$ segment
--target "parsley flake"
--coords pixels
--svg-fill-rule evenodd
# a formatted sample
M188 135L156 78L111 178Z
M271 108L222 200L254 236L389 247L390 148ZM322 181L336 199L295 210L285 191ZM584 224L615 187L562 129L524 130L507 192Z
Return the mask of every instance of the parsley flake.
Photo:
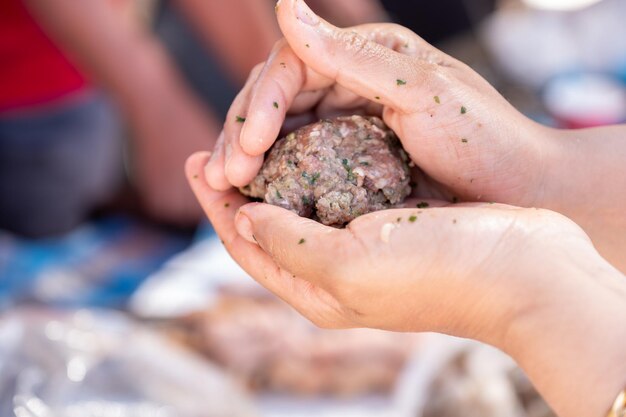
M434 96L434 101L438 104L442 103L440 101L440 97L438 96Z
M239 123L243 123L247 120L246 119L245 117L237 116L236 117L236 122Z
M407 83L406 81L401 79L397 79L396 82L398 87L399 86L406 85Z
M423 201L419 203L415 206L418 208L427 208L429 207L429 203Z
M304 244L306 241L304 238L301 238L298 243L300 245Z
M462 106L460 112L462 114L466 114L467 112L467 111L466 107Z
M279 108L279 106L277 102L275 100L273 103L273 107L277 109Z
M412 215L408 218L409 222L413 223L417 220L417 216L416 215Z
M468 143L468 139L464 138L460 140L462 141L460 142L464 143Z

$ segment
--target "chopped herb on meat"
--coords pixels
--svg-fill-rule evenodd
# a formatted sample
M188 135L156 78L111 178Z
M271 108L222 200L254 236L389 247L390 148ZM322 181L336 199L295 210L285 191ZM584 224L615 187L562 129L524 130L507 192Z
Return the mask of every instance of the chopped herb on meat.
M282 196L282 195L279 190L276 190L276 197L280 199L284 198Z
M275 100L273 103L273 107L277 109L279 108L279 106L277 102Z
M460 140L462 141L460 142L464 143L468 143L468 139L464 138Z
M466 107L462 106L460 112L462 114L466 114L467 110Z
M237 116L236 117L236 122L239 123L243 123L247 120L246 119L245 117Z
M434 96L434 101L438 104L440 104L440 97L438 96Z
M380 96L375 96L376 101L377 100L380 100L381 99Z
M300 245L304 244L306 241L304 238L301 238L298 243Z
M415 206L418 208L427 208L429 207L429 203L423 201L419 203Z
M398 86L402 86L407 84L407 82L406 81L401 79L397 79L396 82Z
M342 158L342 164L344 168L347 172L347 179L348 181L352 181L356 179L355 178L352 168L349 165L349 164L348 160L344 158L343 160Z
M408 218L409 222L413 223L417 220L417 216L416 215L412 215Z

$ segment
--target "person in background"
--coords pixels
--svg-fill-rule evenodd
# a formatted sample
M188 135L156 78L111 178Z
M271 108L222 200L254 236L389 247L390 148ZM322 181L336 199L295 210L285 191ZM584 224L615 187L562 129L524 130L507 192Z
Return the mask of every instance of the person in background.
M183 80L161 43L129 13L137 3L132 0L104 0L92 2L77 2L69 0L5 0L0 6L0 228L32 237L62 233L76 226L97 206L112 196L122 179L122 130L120 115L132 130L129 167L133 181L147 210L154 218L175 224L192 225L199 220L200 210L185 182L183 171L184 160L189 153L212 145L219 130L219 123L214 111L200 102ZM179 0L176 4L214 47L216 59L222 61L237 83L267 54L279 35L270 7L265 13L257 1L208 2L195 0Z

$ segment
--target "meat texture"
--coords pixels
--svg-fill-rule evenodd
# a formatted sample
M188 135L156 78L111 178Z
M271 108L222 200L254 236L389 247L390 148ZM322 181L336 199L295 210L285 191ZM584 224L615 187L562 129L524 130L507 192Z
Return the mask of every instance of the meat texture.
M316 219L327 225L342 226L361 215L391 207L404 201L411 191L408 158L394 133L378 117L367 117L355 115L320 121L301 128L278 140L269 152L259 173L250 184L240 189L243 194L293 211L302 216Z

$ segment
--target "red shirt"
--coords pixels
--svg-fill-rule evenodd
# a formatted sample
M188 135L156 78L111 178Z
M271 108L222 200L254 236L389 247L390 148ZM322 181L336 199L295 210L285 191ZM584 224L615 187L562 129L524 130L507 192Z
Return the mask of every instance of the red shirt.
M21 0L0 0L0 112L8 110L33 106L50 102L85 88L88 84L85 78L79 71L53 43L41 29L37 23L31 16Z

